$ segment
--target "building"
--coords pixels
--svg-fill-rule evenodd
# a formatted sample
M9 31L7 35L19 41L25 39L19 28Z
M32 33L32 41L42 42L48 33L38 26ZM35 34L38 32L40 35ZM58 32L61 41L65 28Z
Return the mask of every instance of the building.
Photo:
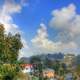
M31 64L21 64L23 74L24 73L32 73L33 71L33 65Z
M75 58L75 55L70 53L69 54L65 54L64 57L64 62L66 65L67 66L72 66L74 62Z
M43 77L46 78L46 77L49 78L54 78L55 74L55 71L52 69L47 69L43 70Z

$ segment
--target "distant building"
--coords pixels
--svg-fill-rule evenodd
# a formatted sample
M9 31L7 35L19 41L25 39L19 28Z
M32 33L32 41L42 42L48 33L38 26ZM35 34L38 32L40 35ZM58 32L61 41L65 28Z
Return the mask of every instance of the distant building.
M67 66L72 66L74 62L75 58L75 55L70 53L69 54L65 54L64 57L64 62L66 65Z
M24 73L32 73L33 71L33 65L31 64L21 64L23 74Z
M55 74L55 71L52 69L47 69L43 70L43 77L46 78L46 77L49 78L54 78Z

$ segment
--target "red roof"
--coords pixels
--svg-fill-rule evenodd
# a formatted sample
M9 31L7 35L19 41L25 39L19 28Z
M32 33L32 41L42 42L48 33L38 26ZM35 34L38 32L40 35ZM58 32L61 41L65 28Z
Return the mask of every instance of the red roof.
M33 65L31 64L21 64L22 67L33 67Z

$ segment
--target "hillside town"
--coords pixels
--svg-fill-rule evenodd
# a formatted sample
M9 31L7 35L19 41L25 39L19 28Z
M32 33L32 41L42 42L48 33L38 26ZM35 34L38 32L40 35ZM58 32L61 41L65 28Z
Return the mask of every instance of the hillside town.
M28 74L32 76L30 77L36 78L31 80L79 80L80 78L80 60L79 62L80 58L80 55L76 56L74 54L70 53L63 55L65 54L60 53L57 53L53 54L41 55L33 56L31 57L29 62L22 64L22 72L24 73L28 73ZM25 62L27 62L24 60L27 60L27 57L26 59L22 59L24 63Z

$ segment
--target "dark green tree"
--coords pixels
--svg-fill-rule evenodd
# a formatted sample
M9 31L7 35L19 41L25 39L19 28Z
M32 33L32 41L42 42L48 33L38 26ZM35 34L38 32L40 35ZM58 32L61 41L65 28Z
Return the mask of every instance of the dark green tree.
M15 63L13 62L17 61L18 55L19 55L19 51L22 47L23 46L21 42L21 38L19 33L18 33L14 35L10 34L12 33L6 34L5 35L5 30L3 25L1 23L0 28L0 63Z
M23 47L21 40L20 34L18 33L14 35L10 34L12 33L8 33L6 34L5 32L4 25L0 24L0 80L13 80L13 79L17 74L20 70L17 59L19 54L19 50Z

